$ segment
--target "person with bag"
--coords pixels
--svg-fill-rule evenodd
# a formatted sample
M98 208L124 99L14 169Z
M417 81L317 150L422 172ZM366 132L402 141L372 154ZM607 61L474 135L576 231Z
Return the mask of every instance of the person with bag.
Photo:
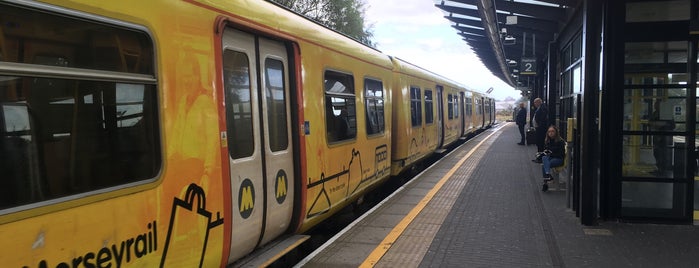
M525 145L525 133L524 131L526 123L526 117L527 111L525 107L525 103L521 102L519 105L519 109L517 113L515 121L518 126L521 138L519 143L516 144L520 145Z

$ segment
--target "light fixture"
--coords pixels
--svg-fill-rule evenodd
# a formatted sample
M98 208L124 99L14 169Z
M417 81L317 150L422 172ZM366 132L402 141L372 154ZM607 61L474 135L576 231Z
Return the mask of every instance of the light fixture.
M516 44L516 38L510 35L506 35L508 36L505 36L503 41L503 45L512 45Z

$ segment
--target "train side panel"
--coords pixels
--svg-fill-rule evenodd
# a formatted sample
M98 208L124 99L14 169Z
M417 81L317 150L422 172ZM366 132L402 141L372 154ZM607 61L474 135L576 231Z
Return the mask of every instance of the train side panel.
M434 75L401 60L393 57L394 67L394 84L392 90L393 104L393 150L391 164L391 175L397 175L434 152L441 142L440 127L434 120L436 105L431 102L425 102L426 99L433 98L437 83ZM433 121L428 121L431 116Z
M0 91L1 103L31 111L30 123L26 124L27 150L36 166L31 166L34 194L30 200L15 199L4 203L0 217L0 251L11 253L0 256L0 263L12 267L109 267L130 266L153 267L175 263L179 266L221 266L223 256L226 191L222 180L217 110L211 81L215 68L212 62L212 40L211 32L215 16L210 12L192 8L189 3L164 1L132 2L50 1L50 5L31 3L40 13L21 7L2 6L2 42L3 58ZM32 71L18 75L7 61L23 64ZM3 132L3 141L10 140L12 135ZM3 177L11 177L4 168Z
M389 59L377 52L355 44L329 39L322 44L334 44L326 49L310 42L299 42L303 59L304 102L306 150L307 179L306 197L300 231L306 230L329 216L362 195L366 191L386 179L390 174L391 126L391 96L389 90L392 86L392 76Z
M220 12L219 20L226 21L220 28L233 32L232 37L249 35L258 40L269 40L286 46L289 65L283 68L295 69L290 72L291 97L292 134L293 143L300 147L295 149L297 167L293 175L288 171L281 177L275 169L277 161L261 161L267 164L268 174L262 176L267 182L245 185L246 176L238 176L235 172L249 166L239 164L239 160L231 160L229 175L232 195L231 217L235 219L231 227L229 263L274 239L286 228L286 220L270 221L275 214L286 213L288 209L277 208L280 180L293 188L295 198L294 215L289 232L303 232L317 224L388 178L391 131L390 112L391 99L387 90L391 85L391 64L387 56L309 21L265 2L251 1L247 3L215 1L207 1L205 7ZM271 75L261 72L258 76L261 83L258 87L257 98L265 100L265 78ZM257 122L273 122L275 118L266 118L264 108L256 106L252 100L251 107L263 115ZM262 186L267 194L266 201L254 194ZM258 224L266 227L261 233L246 229ZM236 53L263 49L257 47L250 49L233 47ZM278 154L265 148L268 160ZM266 129L259 129L265 139L272 133ZM258 62L263 65L268 60L260 53ZM260 240L239 240L252 235ZM259 46L263 43L257 40L252 46ZM250 214L243 218L242 211ZM277 231L271 232L270 227L275 227ZM272 143L266 140L261 144Z

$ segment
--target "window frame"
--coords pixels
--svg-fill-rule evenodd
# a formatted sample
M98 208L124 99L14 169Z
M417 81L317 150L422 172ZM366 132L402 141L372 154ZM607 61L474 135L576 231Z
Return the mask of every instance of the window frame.
M421 88L416 86L410 85L410 105L411 125L413 128L422 126L422 99Z
M357 121L356 104L357 100L354 76L351 72L344 72L333 69L326 69L323 73L323 84L325 120L326 136L327 142L331 144L354 140L357 138ZM350 92L331 92L327 87L327 78L329 73L338 76L344 76L343 81L347 82L348 88ZM332 99L342 100L345 104L344 108L348 115L342 115L342 107L338 105L339 109L333 104ZM340 119L344 120L347 125L346 130L339 130L338 128L341 124ZM341 113L337 115L334 114L337 109ZM335 118L331 117L331 112Z
M19 218L32 215L35 208L48 207L48 211L52 210L52 206L74 200L79 201L68 203L70 207L133 193L144 189L153 188L161 177L164 159L161 133L160 102L160 86L157 77L157 65L158 57L155 39L150 31L144 26L74 10L37 3L2 3L0 6L9 6L46 16L47 20L56 19L48 16L60 17L70 23L70 20L99 25L145 38L148 44L141 44L148 51L150 58L146 58L150 65L149 72L139 73L127 70L118 71L84 67L68 67L64 65L44 65L31 63L0 61L0 76L15 77L19 79L43 79L72 81L88 83L114 84L114 89L93 89L104 94L117 94L108 98L115 98L113 103L98 99L84 99L79 102L73 97L73 103L65 101L65 104L81 105L90 104L94 106L100 105L101 109L110 106L116 107L138 105L138 102L119 100L119 92L128 89L130 85L142 86L141 112L136 114L117 114L115 118L102 118L102 120L116 120L116 124L123 120L131 120L135 118L148 116L145 128L149 128L139 138L151 139L153 143L150 152L152 158L150 164L152 169L146 178L135 177L129 178L123 178L113 184L67 192L62 195L52 196L22 204L11 205L5 208L0 208L0 223L6 214L12 214ZM121 126L116 127L121 131L131 126ZM88 177L100 179L95 174ZM33 115L32 120L36 120L37 115ZM109 142L120 143L116 139ZM93 95L84 95L83 99ZM110 122L102 121L103 125ZM30 98L24 97L26 102ZM85 165L90 168L94 165ZM61 205L64 210L66 205ZM78 120L74 117L70 120ZM103 114L98 116L107 116Z
M363 82L364 82L365 97L366 129L366 133L368 136L377 135L383 135L385 132L385 127L386 123L385 116L385 90L383 85L383 81L375 78L365 77ZM371 81L380 85L381 89L381 96L376 98L376 94L368 94L370 90L367 81ZM370 131L375 128L371 119L370 121L370 110L376 117L376 123L378 130L375 132ZM379 102L381 102L381 105L375 105ZM374 105L370 107L373 102Z

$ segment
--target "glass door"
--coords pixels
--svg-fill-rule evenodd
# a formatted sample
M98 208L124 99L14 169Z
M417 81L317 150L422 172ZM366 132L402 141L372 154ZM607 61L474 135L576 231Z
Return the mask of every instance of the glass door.
M696 83L696 76L689 73L696 68L689 64L696 64L696 53L692 53L697 43L690 41L689 31L673 31L669 29L688 29L689 21L690 0L671 1L676 5L687 8L669 8L668 1L627 1L626 6L626 22L624 26L625 37L623 66L624 70L623 85L623 104L622 147L621 163L622 167L620 202L620 217L630 219L638 218L655 220L690 221L692 216L690 204L693 197L694 176L690 176L695 166L689 167L687 159L694 159L694 136L695 120L689 121L689 114L695 113L694 107L695 89L689 86Z

